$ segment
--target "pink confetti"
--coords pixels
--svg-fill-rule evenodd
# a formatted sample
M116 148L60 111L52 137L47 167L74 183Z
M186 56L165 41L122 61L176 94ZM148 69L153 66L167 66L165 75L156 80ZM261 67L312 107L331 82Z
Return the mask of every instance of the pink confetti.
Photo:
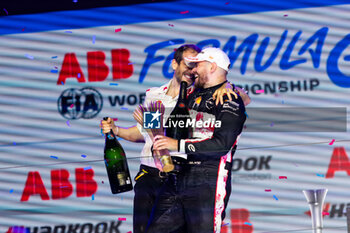
M168 26L174 27L174 25L172 24L168 24Z
M261 90L257 90L256 93L264 93L264 90L262 88Z
M265 189L265 192L271 192L271 189Z
M118 221L126 221L126 218L118 218Z
M8 13L6 9L4 7L3 9L6 13L8 16Z
M325 215L329 215L329 213L327 212L323 212L322 215L324 216Z
M285 14L284 17L287 17L288 15L289 14Z
M188 9L187 11L183 11L179 13L181 14L185 14L189 13Z
M24 31L25 27L21 30Z
M74 104L70 105L70 108L73 108L74 106Z
M118 121L118 118L113 118L112 117L113 121Z
M102 184L104 184L104 181L102 181Z
M287 176L279 176L279 179L287 179Z
M115 31L116 33L121 31L123 29L121 28L117 28L119 29L115 29Z
M225 5L227 5L231 2L226 2Z
M333 144L335 141L335 139L331 139L333 140L329 143L329 145L333 145Z

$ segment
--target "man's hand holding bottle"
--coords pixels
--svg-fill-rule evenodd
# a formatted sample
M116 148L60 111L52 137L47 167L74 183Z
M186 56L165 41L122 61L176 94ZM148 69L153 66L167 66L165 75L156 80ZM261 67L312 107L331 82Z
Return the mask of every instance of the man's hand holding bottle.
M102 133L107 134L105 133L109 133L112 128L114 134L117 136L118 134L118 128L115 124L113 119L111 118L106 119L108 120L102 120L100 124L100 128L102 129Z

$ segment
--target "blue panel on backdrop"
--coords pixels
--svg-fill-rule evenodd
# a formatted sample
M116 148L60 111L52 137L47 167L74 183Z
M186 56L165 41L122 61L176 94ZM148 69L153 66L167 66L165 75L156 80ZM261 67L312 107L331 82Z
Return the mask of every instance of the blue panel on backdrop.
M231 1L227 0L209 1L205 2L198 0L192 1L181 1L160 3L142 4L129 6L98 8L75 11L67 11L44 13L28 15L5 16L0 19L0 35L20 33L28 33L44 31L69 29L116 25L121 25L144 22L171 20L189 18L205 17L221 15L225 15L242 14L256 12L283 10L301 8L318 7L331 5L348 4L350 0L296 0L292 1L260 0L239 0Z

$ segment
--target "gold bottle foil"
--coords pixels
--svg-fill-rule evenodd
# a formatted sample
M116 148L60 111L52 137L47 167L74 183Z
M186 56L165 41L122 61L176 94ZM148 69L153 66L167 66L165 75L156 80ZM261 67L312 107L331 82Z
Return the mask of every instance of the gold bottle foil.
M157 165L157 163L160 163L161 166L163 171L165 172L169 172L173 170L174 170L174 165L170 155L169 154L168 150L162 150L158 151L157 150L153 151L153 156Z

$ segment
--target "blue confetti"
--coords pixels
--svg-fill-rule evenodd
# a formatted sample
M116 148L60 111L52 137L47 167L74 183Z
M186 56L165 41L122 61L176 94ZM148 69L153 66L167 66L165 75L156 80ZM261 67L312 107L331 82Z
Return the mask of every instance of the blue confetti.
M245 112L244 112L247 117L248 118L249 118L248 114Z
M16 142L13 142L13 145L16 145Z
M277 201L278 199L274 194L273 196Z
M128 110L128 108L122 107L119 109L124 110Z
M72 33L72 31L65 31L65 33Z
M94 34L92 38L92 43L95 44L95 42L96 36Z
M53 56L52 59L54 59L58 57L59 56Z
M61 81L61 84L64 85L63 81Z
M51 158L58 159L58 157L54 156L50 156Z
M92 200L94 200L94 193L92 196Z
M130 65L135 64L132 62L130 63L127 64Z
M58 70L55 70L53 69L49 72L54 73L58 73Z
M70 127L70 123L69 120L65 123Z
M25 56L29 59L33 60L34 58L35 57L28 54L25 54Z
M8 192L13 193L15 191L12 189Z
M107 168L108 166L108 164L106 160L104 160L106 165Z
M79 72L77 76L79 79L81 76L81 74Z
M81 155L81 157L86 158L88 156L84 155Z
M230 224L228 223L224 224L221 226L226 226Z
M86 167L85 166L84 170L88 170L93 168L90 166Z
M113 85L118 86L118 84L116 83L110 83L110 85Z
M244 224L252 226L252 224L248 222L244 222Z
M284 100L282 100L282 104L284 104Z
M317 176L322 177L326 177L322 174L317 174Z

